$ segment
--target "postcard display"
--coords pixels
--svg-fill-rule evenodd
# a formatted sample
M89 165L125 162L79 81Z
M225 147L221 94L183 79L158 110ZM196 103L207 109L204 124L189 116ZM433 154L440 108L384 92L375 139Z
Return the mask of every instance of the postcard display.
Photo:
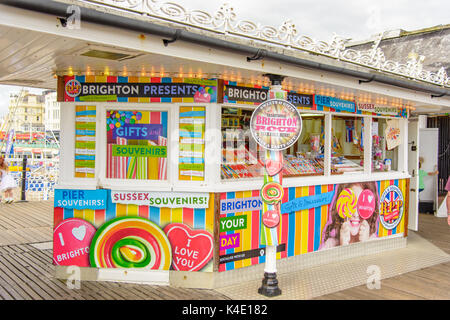
M74 106L74 180L95 179L101 174L109 183L110 188L94 188L56 189L54 203L53 264L61 266L74 266L98 268L141 268L147 270L167 270L201 272L221 272L251 266L265 262L264 246L260 242L262 210L263 205L259 189L242 191L247 178L258 178L264 162L248 152L246 144L242 149L244 160L239 169L224 161L216 166L222 178L220 184L201 192L169 192L149 185L148 190L138 191L122 186L131 182L167 183L170 178L172 183L193 184L210 183L206 176L205 163L208 159L205 151L208 129L213 129L209 123L220 123L224 127L242 127L250 119L239 111L222 116L220 122L207 119L207 108L255 106L266 100L269 88L213 79L199 79L99 76L65 76L63 101ZM276 228L278 239L277 258L282 259L302 254L406 233L409 179L404 179L334 184L331 176L328 184L284 188L280 206L281 218ZM287 92L287 100L300 110L377 115L377 109L360 109L356 103L329 97ZM302 172L293 164L305 161L311 166L308 173L323 174L323 161L287 157L284 174L298 177ZM223 182L240 184L235 192L215 192ZM394 119L406 118L405 109L398 109L388 115ZM177 157L170 158L171 142L177 145ZM250 157L255 165L249 171L246 163ZM169 177L171 165L176 166L175 177ZM175 127L169 125L175 114L178 122ZM95 153L100 146L104 146L105 154ZM104 168L105 173L99 173L99 168Z

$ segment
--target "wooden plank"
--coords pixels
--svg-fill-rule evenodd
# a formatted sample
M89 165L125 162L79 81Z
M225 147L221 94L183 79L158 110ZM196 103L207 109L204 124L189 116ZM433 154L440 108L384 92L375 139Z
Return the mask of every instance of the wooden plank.
M61 292L60 288L56 288L50 280L50 279L42 276L42 274L35 272L35 269L26 267L21 264L21 258L14 255L9 256L11 264L15 265L18 270L27 276L28 279L36 285L35 287L38 287L42 290L38 291L46 294L53 299L61 299L64 297L59 293Z
M41 279L33 277L31 273L26 269L22 267L12 263L8 259L4 259L0 262L9 269L10 274L13 274L18 277L30 288L29 293L37 299L52 299L52 295L48 294L46 290L43 290L43 287Z

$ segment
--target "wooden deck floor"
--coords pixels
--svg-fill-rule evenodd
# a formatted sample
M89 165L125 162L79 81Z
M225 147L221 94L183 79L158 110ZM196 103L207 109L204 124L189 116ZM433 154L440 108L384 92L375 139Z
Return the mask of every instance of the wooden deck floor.
M446 300L450 299L450 263L444 263L404 274L393 278L382 280L380 289L368 289L365 285L356 287L316 298L318 300L368 300L366 299L375 300L385 299L394 300L424 300L428 299L435 300ZM450 254L450 227L447 223L447 218L438 218L430 214L419 214L419 230L417 234L431 242L445 252Z
M52 250L44 248L52 239L53 211L51 201L41 202L16 203L10 205L0 204L0 300L46 300L59 299L94 300L124 300L128 299L173 300L218 300L229 299L225 295L213 290L189 289L168 287L107 282L97 282L83 281L79 290L69 289L64 281L53 278L54 268L52 264ZM380 290L370 290L363 286L356 287L317 298L324 299L450 299L450 262L415 271L382 281ZM419 218L419 235L425 238L446 252L450 254L450 228L447 224L446 219L433 217L433 215L421 214ZM39 245L44 245L43 249L38 249Z
M44 244L52 241L53 211L52 201L38 202L17 203L8 205L0 203L0 300L59 300L63 299L78 300L194 300L220 300L228 298L212 290L175 288L166 286L156 286L106 282L100 282L82 281L79 289L69 289L64 281L53 278L54 268L52 264L52 250L35 248L40 244Z

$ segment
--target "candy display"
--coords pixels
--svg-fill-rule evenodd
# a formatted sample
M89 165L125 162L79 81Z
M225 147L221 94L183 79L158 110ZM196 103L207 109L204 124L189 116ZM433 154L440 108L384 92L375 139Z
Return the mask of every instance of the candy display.
M355 193L349 188L345 188L339 195L339 196L336 202L336 206L339 216L344 219L347 217L350 218L356 210L357 200Z
M283 163L269 160L264 167L263 166L264 159L258 159L246 149L223 149L223 163L221 167L221 175L222 179L231 179L254 178L262 177L264 173L263 168L265 167L269 175L273 175L282 172L285 177L292 177L306 175L320 175L324 173L323 164L323 158L306 158L306 155L300 155L296 157L292 155L285 155Z
M109 268L141 268L159 270L169 270L172 260L172 252L169 240L163 230L154 223L147 219L139 217L119 217L111 220L102 225L97 231L94 236L90 248L90 263L92 267Z
M285 159L285 163L283 173L283 175L288 176L310 175L319 174L323 174L323 159L317 158L306 158L305 155L299 155L299 157L295 157L291 155L287 155Z
M264 185L261 190L261 197L264 202L268 204L274 204L279 202L282 200L284 193L282 186L279 183L275 182L269 182L265 184Z
M332 157L332 162L331 160L332 166L332 172L335 173L345 173L347 172L352 173L357 172L361 172L364 170L363 165L363 163L358 164L354 162L343 157Z

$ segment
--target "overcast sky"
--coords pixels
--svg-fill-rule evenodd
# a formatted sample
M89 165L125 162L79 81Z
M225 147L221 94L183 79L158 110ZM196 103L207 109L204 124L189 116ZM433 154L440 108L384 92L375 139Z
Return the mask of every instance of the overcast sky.
M450 1L446 0L326 0L278 0L274 1L252 0L171 0L170 2L177 3L188 9L196 9L213 13L218 10L223 3L229 3L234 9L237 20L247 20L277 27L281 26L288 18L294 22L299 34L309 36L319 40L329 41L334 33L344 37L356 40L365 39L374 34L388 30L403 29L408 31L437 25L450 23ZM0 86L0 115L4 114L7 110L10 92L20 91L20 87ZM37 89L32 92L39 92Z

